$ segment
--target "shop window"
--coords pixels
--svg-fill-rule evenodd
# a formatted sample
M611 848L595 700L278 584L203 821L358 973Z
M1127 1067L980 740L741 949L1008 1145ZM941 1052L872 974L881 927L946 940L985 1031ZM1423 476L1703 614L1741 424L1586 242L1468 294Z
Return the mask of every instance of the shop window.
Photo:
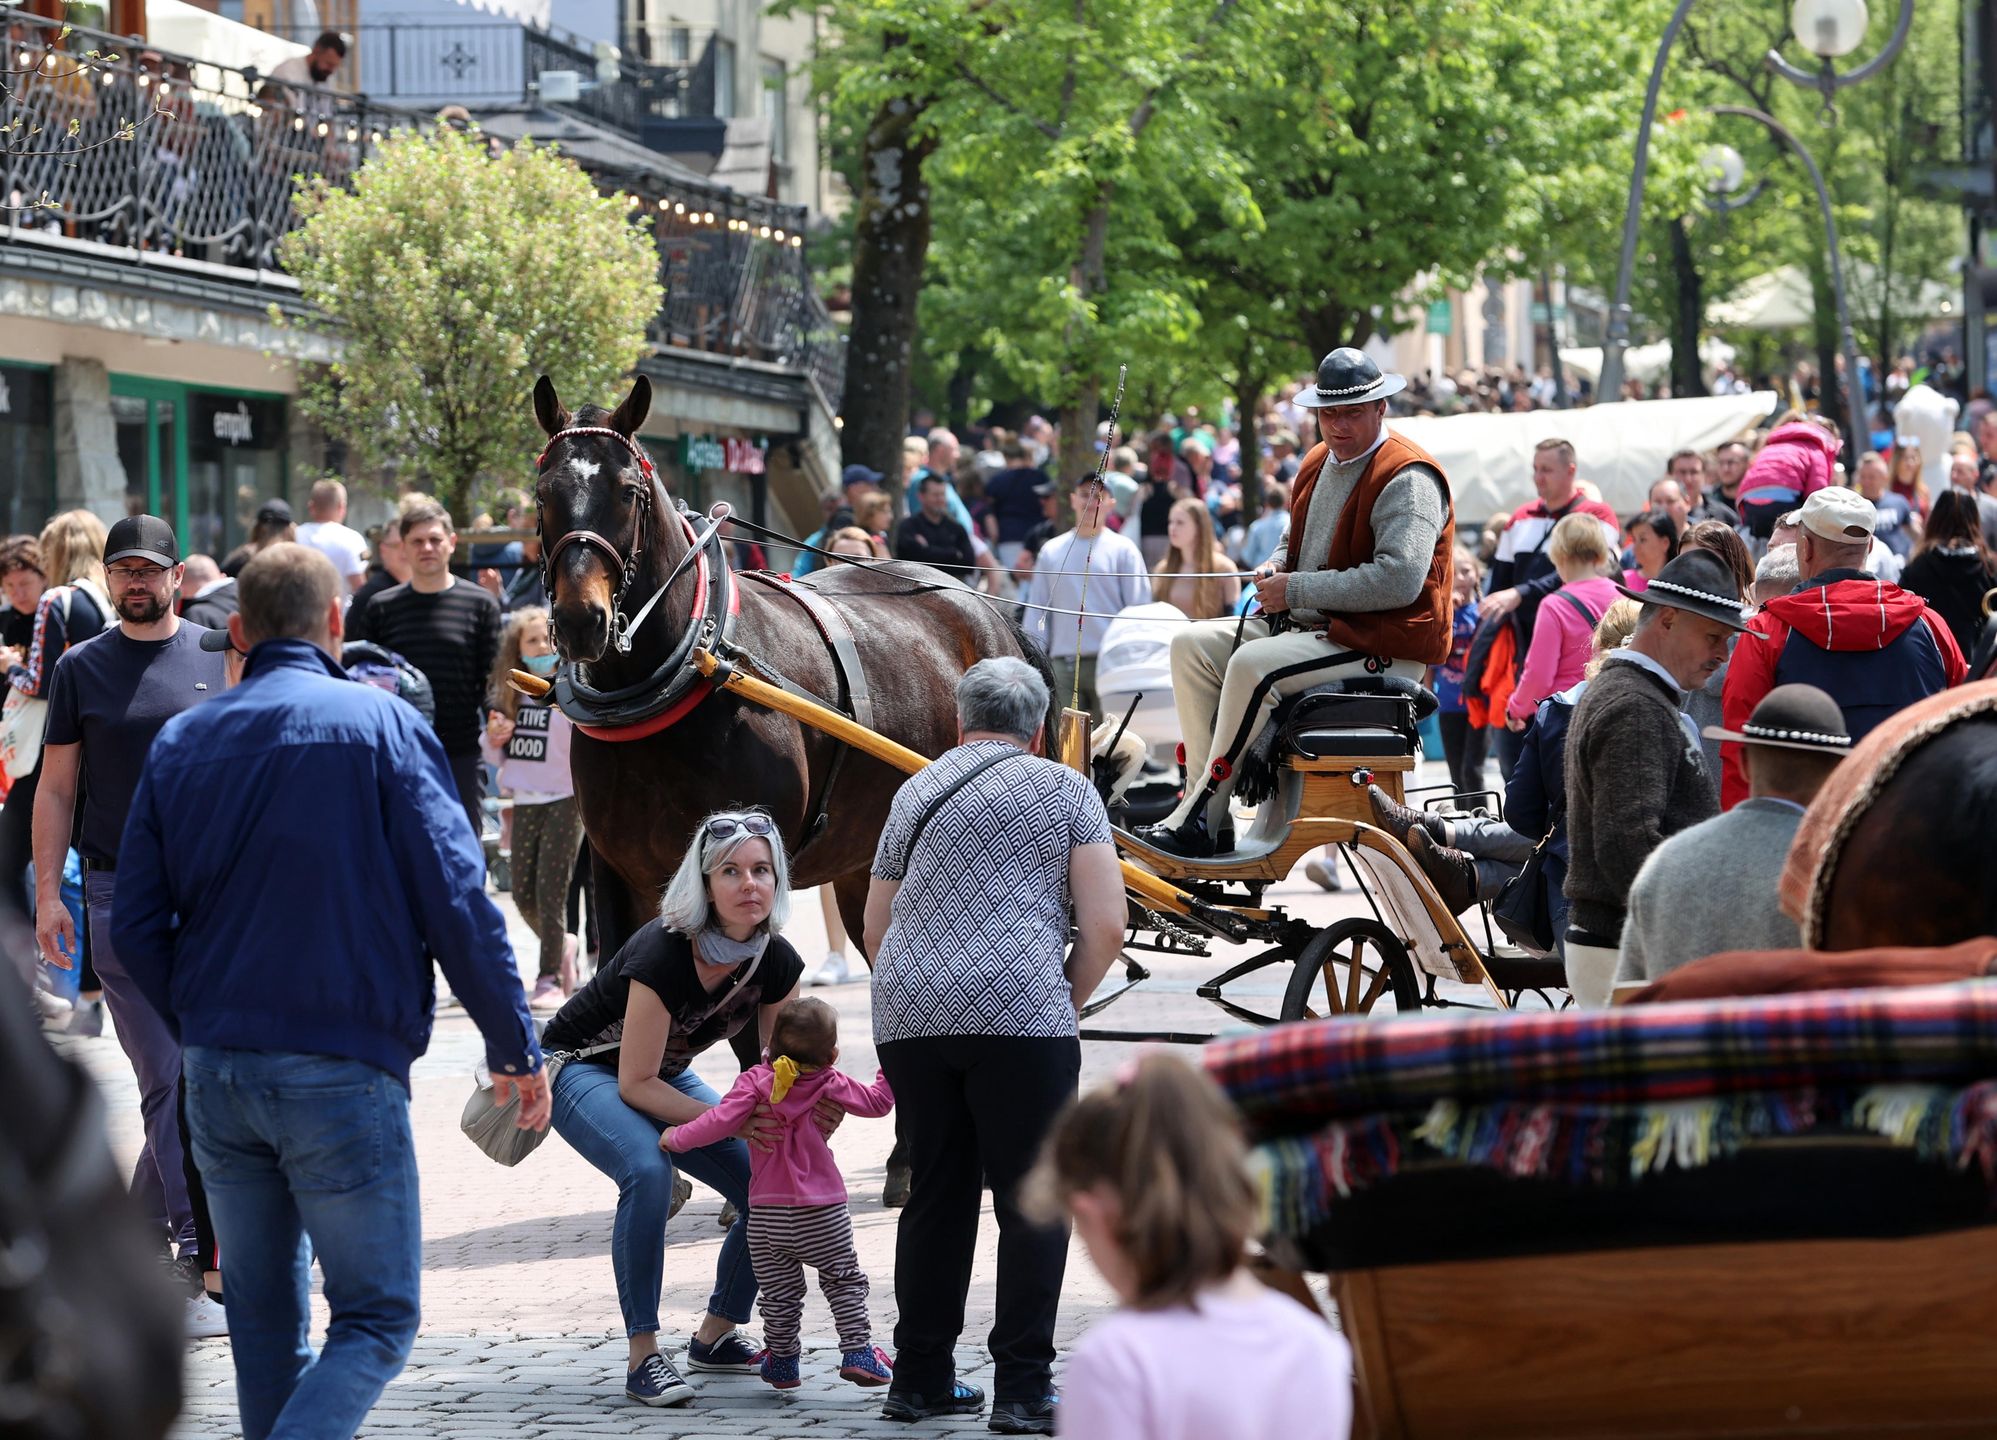
M54 498L53 381L49 371L17 366L0 366L0 522L8 534L37 532L52 511Z

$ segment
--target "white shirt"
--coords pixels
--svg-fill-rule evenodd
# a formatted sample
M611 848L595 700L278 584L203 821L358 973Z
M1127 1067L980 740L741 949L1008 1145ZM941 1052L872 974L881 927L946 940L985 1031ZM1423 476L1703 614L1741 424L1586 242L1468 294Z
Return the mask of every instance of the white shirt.
M296 527L298 542L318 550L330 560L345 581L366 572L366 541L360 533L339 522L307 522Z
M1080 539L1072 529L1048 541L1037 555L1026 598L1033 605L1088 612L1078 627L1077 615L1049 613L1046 609L1027 609L1021 626L1051 657L1074 658L1079 644L1082 658L1093 658L1099 653L1104 632L1120 610L1151 600L1150 580L1138 545L1117 532L1104 530L1092 542Z

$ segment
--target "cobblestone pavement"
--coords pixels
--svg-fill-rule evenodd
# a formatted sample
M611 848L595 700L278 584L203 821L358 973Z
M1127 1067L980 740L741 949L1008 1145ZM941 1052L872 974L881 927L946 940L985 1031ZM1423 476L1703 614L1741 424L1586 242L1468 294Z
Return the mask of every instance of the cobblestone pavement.
M413 1072L412 1119L422 1177L425 1251L422 1328L406 1370L388 1389L360 1433L364 1436L539 1437L863 1436L986 1433L982 1417L908 1427L880 1418L881 1393L840 1382L829 1312L815 1287L805 1313L803 1387L780 1395L752 1376L692 1376L699 1398L688 1408L648 1410L622 1394L624 1351L608 1254L614 1199L609 1183L554 1135L515 1170L497 1167L458 1133L456 1123L481 1048L475 1028L459 1009L441 1008L433 1044ZM833 1143L851 1190L858 1253L871 1278L876 1338L892 1352L894 1215L878 1204L892 1122L848 1121ZM707 1297L721 1237L718 1196L701 1187L668 1230L661 1346L678 1359ZM1225 1033L1243 1028L1192 995L1197 983L1247 952L1220 947L1207 958L1143 957L1154 976L1094 1024ZM174 1440L204 1440L238 1434L230 1353L225 1339L190 1345L185 1411ZM86 1064L108 1094L113 1147L127 1165L141 1142L136 1094L128 1066L109 1032L101 1039L56 1042ZM988 1200L957 1363L963 1377L990 1390L991 1366L981 1342L991 1322L996 1235ZM1078 1245L1071 1250L1057 1339L1063 1353L1114 1301ZM842 1014L842 1068L867 1079L874 1073L868 986L864 980L820 991ZM1299 872L1267 897L1318 924L1369 911L1357 893L1323 894ZM815 895L799 895L788 936L811 965L825 952L825 936ZM1277 1010L1287 971L1273 968L1229 987L1230 997L1265 1013ZM1083 1086L1111 1073L1135 1048L1125 1043L1091 1042L1084 1047ZM717 1050L696 1068L723 1090L736 1072L733 1057ZM518 953L532 964L532 938L503 894ZM325 1307L315 1297L316 1333L323 1333Z

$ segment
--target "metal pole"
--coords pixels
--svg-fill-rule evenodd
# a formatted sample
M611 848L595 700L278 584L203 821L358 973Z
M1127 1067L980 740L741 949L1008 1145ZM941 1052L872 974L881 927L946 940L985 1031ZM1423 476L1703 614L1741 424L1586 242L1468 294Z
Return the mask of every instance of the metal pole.
M1759 123L1785 145L1801 160L1815 189L1824 223L1836 305L1840 344L1845 363L1845 374L1842 388L1847 424L1854 458L1860 452L1865 429L1857 352L1848 309L1838 236L1830 198L1817 163L1792 132L1767 113L1747 106L1711 106L1711 114L1744 117Z
M1603 347L1603 360L1596 393L1597 403L1614 402L1621 395L1623 354L1631 331L1629 298L1639 234L1643 193L1646 182L1650 136L1669 53L1695 0L1679 0L1662 38L1650 76L1634 152L1632 180L1626 210L1617 280Z

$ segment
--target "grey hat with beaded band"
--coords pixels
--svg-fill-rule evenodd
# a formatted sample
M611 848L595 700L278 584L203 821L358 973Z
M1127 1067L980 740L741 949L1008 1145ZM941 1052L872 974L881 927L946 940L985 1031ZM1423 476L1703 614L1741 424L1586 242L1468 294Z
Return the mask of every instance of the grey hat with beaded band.
M1798 750L1836 757L1850 753L1853 742L1838 703L1827 692L1807 684L1792 683L1775 687L1756 705L1748 721L1737 731L1720 726L1705 726L1701 734L1707 739L1765 747Z
M1731 568L1710 550L1685 550L1664 566L1642 591L1620 583L1615 586L1621 594L1644 605L1657 605L1683 609L1741 631L1746 629L1741 597Z
M1320 361L1313 384L1303 388L1292 400L1297 407L1311 409L1364 404L1385 399L1402 391L1407 383L1403 376L1382 372L1377 364L1361 350L1351 347L1341 347L1330 352Z

